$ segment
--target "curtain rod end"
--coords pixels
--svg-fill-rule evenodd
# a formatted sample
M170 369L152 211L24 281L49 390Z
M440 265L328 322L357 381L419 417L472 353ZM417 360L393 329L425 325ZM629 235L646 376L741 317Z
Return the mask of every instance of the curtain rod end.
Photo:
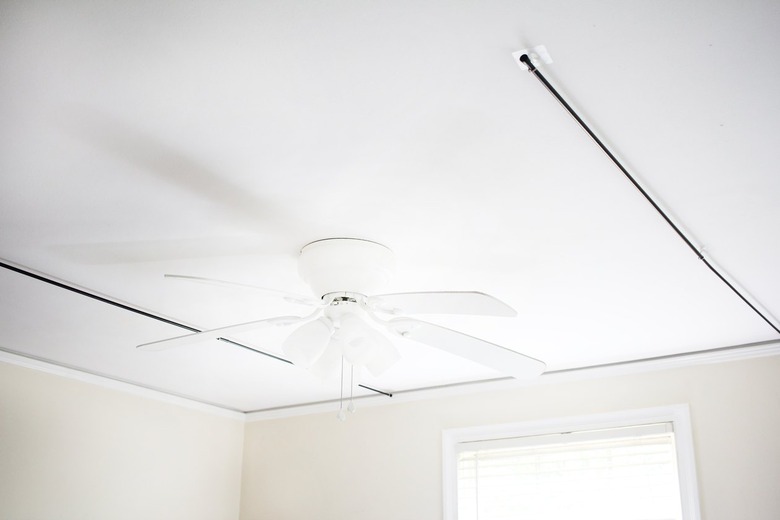
M525 68L530 72L535 72L537 67L540 63L551 64L552 60L549 53L544 45L539 45L529 49L522 49L511 54L521 68Z

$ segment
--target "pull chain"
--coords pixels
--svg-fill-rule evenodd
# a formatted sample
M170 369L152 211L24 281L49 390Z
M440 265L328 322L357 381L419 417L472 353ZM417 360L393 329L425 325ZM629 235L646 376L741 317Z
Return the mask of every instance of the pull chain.
M342 422L346 420L346 415L343 408L344 392L344 387L343 389L344 381L344 358L342 355L341 362L340 390L339 410L337 416L337 418Z
M340 391L339 406L337 417L340 421L346 421L346 414L344 406L344 366L345 360L342 355L341 362ZM355 377L354 373L355 369L354 365L350 364L349 399L346 411L354 413L356 409L354 402L354 387Z
M355 407L353 399L354 385L354 365L350 365L350 394L349 403L347 409L350 413L354 413L356 408Z

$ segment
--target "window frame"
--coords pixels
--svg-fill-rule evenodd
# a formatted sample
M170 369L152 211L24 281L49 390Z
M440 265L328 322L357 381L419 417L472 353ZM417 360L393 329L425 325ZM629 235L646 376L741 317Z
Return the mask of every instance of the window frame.
M443 430L442 434L443 506L444 520L458 520L457 475L457 463L458 445L465 442L484 441L517 437L562 433L583 430L592 430L623 427L665 422L672 423L674 431L683 520L700 520L699 498L695 464L694 449L689 407L686 403L658 407L627 410L606 413L554 418L532 421L528 421Z

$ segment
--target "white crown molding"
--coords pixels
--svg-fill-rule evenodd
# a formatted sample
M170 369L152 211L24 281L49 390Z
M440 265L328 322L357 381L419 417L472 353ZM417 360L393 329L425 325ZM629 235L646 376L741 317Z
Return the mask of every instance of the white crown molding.
M361 408L448 397L483 392L551 384L559 384L574 381L612 377L689 367L698 365L722 363L771 356L780 355L780 340L713 349L705 351L603 365L548 372L533 380L521 381L510 378L506 378L395 392L391 398L380 395L359 397L354 399ZM338 400L247 412L246 417L247 422L253 422L320 413L336 413Z
M245 417L244 413L223 408L218 406L200 402L194 400L114 379L63 366L53 363L21 355L0 349L0 362L23 367L95 385L100 387L118 391L140 397L170 404L221 417L235 420L244 421Z
M395 404L491 391L603 378L688 367L698 365L720 363L780 355L780 340L720 348L704 351L603 365L547 372L538 378L526 381L505 378L394 392L392 397L377 394L354 398L360 408ZM335 413L339 401L330 401L281 407L272 409L243 412L228 409L153 389L41 360L0 349L0 362L21 366L123 392L230 419L252 422L323 413Z

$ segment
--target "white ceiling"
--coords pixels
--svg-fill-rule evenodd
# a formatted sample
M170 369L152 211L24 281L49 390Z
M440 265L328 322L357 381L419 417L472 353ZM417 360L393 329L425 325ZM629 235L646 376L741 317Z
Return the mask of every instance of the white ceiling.
M777 334L709 272L534 78L512 62L512 51L544 43L555 62L541 67L697 245L769 315L780 316L779 152L780 120L780 5L773 1L537 2L524 0L471 2L257 1L26 2L0 2L0 259L201 329L296 312L295 307L247 290L164 280L163 273L212 277L305 294L308 289L297 276L296 256L302 245L322 237L351 236L379 241L394 250L399 271L386 291L477 290L493 294L518 309L519 318L430 318L545 361L552 371L779 339ZM0 349L242 411L261 410L338 398L338 384L322 384L298 368L217 341L159 353L137 352L135 344L183 334L181 330L0 268ZM499 373L417 344L399 344L405 359L384 376L363 381L380 389L398 391L500 377ZM237 339L279 354L280 337L246 333Z

